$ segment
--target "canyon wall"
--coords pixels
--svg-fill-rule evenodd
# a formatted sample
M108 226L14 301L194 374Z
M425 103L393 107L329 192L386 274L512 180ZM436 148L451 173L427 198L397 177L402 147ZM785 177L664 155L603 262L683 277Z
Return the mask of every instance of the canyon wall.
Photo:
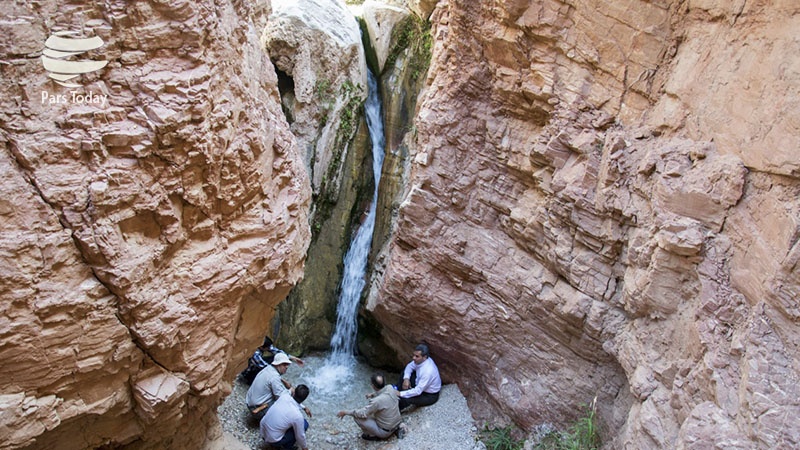
M544 423L566 426L595 398L607 448L788 448L800 446L798 362L800 211L797 29L800 9L790 1L533 1L411 0L408 8L431 21L434 47L427 78L411 78L403 56L385 73L387 85L405 86L390 99L388 189L381 194L375 269L363 316L377 336L375 353L407 355L419 340L428 340L446 381L459 383L478 419L533 429ZM270 2L206 1L111 2L6 2L0 5L5 34L0 39L0 167L3 172L0 345L0 449L197 448L218 434L214 409L275 315L275 308L300 280L313 228L317 241L307 300L284 302L281 320L295 329L277 339L299 349L310 333L327 341L331 292L340 256L321 264L315 255L342 252L365 185L355 168L366 162L365 149L343 143L366 138L350 119L360 103L363 57L347 31L300 12L305 21L269 22ZM80 88L64 88L49 80L39 57L47 37L58 30L101 37L105 45L79 58L110 61L105 68L79 77ZM424 84L420 98L402 96ZM292 12L297 1L274 2Z
M0 257L0 357L0 448L61 449L109 448L166 449L202 448L203 442L219 434L214 411L253 348L259 343L277 305L300 279L310 235L308 213L311 191L303 156L281 110L276 73L259 40L271 8L266 2L180 1L163 2L2 2L3 35L0 39L0 167L3 177L0 205L2 253ZM78 88L63 87L48 78L39 58L48 36L59 31L75 31L80 36L101 38L104 46L80 55L79 59L108 61L108 66L77 78Z
M496 1L440 0L432 12L433 57L408 143L407 183L397 198L382 200L399 205L372 281L363 316L380 330L382 340L401 355L409 354L417 341L427 340L446 381L458 383L478 420L515 424L528 432L545 423L567 426L595 399L606 448L792 448L800 446L800 366L798 359L800 224L799 116L800 48L795 32L800 26L800 8L792 2L742 1Z

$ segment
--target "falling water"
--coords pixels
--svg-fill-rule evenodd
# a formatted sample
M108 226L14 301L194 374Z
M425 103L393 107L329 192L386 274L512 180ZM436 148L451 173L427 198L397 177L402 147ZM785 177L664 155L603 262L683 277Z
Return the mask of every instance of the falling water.
M355 346L357 331L357 308L365 282L367 263L375 222L378 188L384 156L384 148L385 142L381 112L381 104L376 79L370 70L368 74L368 95L365 105L366 118L372 147L374 188L372 198L366 218L359 228L344 259L344 271L337 311L337 320L333 336L331 340L331 358L340 361L345 358L351 358L355 351Z
M367 263L375 221L378 188L384 156L384 148L385 142L377 81L372 73L368 71L368 95L365 105L366 118L372 146L374 187L373 195L366 218L358 229L344 260L344 270L337 310L337 321L331 341L331 352L328 356L324 365L309 373L304 373L301 378L306 382L322 401L336 401L346 394L354 384L352 379L357 364L354 357L357 332L357 308L365 282Z

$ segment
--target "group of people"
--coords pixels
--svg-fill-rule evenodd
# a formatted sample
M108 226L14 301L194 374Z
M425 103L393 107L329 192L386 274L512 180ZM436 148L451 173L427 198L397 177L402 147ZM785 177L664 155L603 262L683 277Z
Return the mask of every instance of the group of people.
M311 411L301 403L309 396L309 388L303 384L294 387L282 378L293 361L302 367L305 363L300 359L289 355L274 346L270 339L266 338L264 344L257 349L246 368L240 375L243 381L251 383L246 396L247 408L254 419L259 421L260 434L265 443L275 448L290 450L297 446L304 450L308 448L305 433L310 423L303 417L303 412L311 418ZM361 438L367 440L384 440L396 434L401 439L405 431L400 412L410 406L428 406L437 402L441 388L441 380L437 366L430 356L427 344L418 344L413 352L412 361L407 364L397 385L388 384L384 374L376 373L371 376L370 382L374 392L367 394L368 404L359 409L338 411L337 417L351 416L362 431Z

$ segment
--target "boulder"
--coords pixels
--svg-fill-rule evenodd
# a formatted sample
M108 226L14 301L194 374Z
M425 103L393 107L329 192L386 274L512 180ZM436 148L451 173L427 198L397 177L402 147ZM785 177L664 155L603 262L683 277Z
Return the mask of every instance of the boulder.
M410 13L408 10L372 0L367 0L362 6L361 16L366 26L371 46L375 51L378 62L378 72L383 73L389 53L395 43L392 40L392 35L396 25L405 19Z

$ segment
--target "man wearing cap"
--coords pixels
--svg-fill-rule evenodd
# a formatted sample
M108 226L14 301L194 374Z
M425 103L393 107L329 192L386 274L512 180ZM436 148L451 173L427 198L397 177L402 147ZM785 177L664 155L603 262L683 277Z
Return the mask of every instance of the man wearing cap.
M246 404L251 413L259 420L263 417L267 408L277 400L279 396L291 388L291 384L287 381L282 379L281 376L286 373L291 362L285 353L277 353L270 366L265 368L258 373L248 391L246 397Z
M248 366L240 373L239 378L246 384L250 386L257 375L260 371L273 362L275 354L282 353L287 353L282 350L275 347L273 342L269 336L266 336L262 345L255 350L253 355L248 361ZM305 361L292 355L286 354L291 361L303 367Z

